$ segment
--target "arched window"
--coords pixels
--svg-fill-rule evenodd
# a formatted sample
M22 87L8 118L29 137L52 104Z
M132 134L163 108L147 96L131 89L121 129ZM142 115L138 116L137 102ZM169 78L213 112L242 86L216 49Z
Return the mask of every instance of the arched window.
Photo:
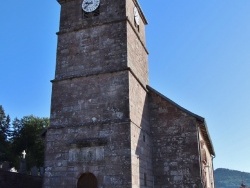
M77 184L77 188L98 188L97 183L97 179L94 174L90 173L86 173L82 174L78 180Z

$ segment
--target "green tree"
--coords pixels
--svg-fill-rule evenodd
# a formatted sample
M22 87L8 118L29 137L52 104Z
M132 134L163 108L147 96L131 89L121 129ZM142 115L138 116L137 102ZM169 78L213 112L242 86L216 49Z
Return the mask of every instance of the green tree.
M0 161L7 161L9 157L10 152L9 149L9 145L10 127L10 119L9 115L6 116L5 112L1 104L0 106Z
M11 145L13 166L14 166L19 169L19 163L21 156L22 151L25 150L27 154L26 156L26 160L28 169L32 167L33 166L43 166L44 156L44 142L41 136L41 133L48 127L49 123L49 119L47 118L41 118L33 116L25 116L20 120L16 118L13 122L12 124L13 132L12 131Z

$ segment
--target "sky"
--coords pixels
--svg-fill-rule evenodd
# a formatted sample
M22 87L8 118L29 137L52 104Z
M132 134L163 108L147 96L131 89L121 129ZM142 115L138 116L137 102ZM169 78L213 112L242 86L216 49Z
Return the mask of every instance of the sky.
M140 0L139 2L149 23L146 30L147 46L149 53L149 73L150 86L190 111L205 118L216 153L214 168L225 168L250 172L250 133L250 37L250 0ZM56 0L22 0L2 1L0 9L0 103L12 119L32 114L39 117L49 117L50 111L51 85L50 81L54 78L57 38L56 34L58 30L60 7Z

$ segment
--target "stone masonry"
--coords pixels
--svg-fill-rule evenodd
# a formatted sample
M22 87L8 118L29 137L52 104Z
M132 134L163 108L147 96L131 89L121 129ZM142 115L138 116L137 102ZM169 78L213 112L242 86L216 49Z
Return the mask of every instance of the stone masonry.
M168 188L189 188L208 187L213 188L213 178L210 171L206 171L207 164L212 165L212 158L215 154L213 148L204 119L186 110L156 91L148 85L148 52L146 48L145 31L146 19L137 1L133 0L100 0L100 4L96 12L87 15L82 9L82 0L58 0L61 6L60 25L58 36L58 41L55 78L52 82L52 92L50 126L47 131L46 138L45 172L43 188L71 187L84 188ZM205 142L205 153L208 157L203 161L201 155L201 139ZM134 14L135 6L138 10L140 18L140 25L136 24Z

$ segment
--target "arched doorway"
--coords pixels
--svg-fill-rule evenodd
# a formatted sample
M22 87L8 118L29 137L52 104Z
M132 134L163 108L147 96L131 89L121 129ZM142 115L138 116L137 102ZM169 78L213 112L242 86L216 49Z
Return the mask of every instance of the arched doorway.
M83 174L82 174L78 180L77 184L77 188L97 188L97 179L94 174L90 173L85 173Z

